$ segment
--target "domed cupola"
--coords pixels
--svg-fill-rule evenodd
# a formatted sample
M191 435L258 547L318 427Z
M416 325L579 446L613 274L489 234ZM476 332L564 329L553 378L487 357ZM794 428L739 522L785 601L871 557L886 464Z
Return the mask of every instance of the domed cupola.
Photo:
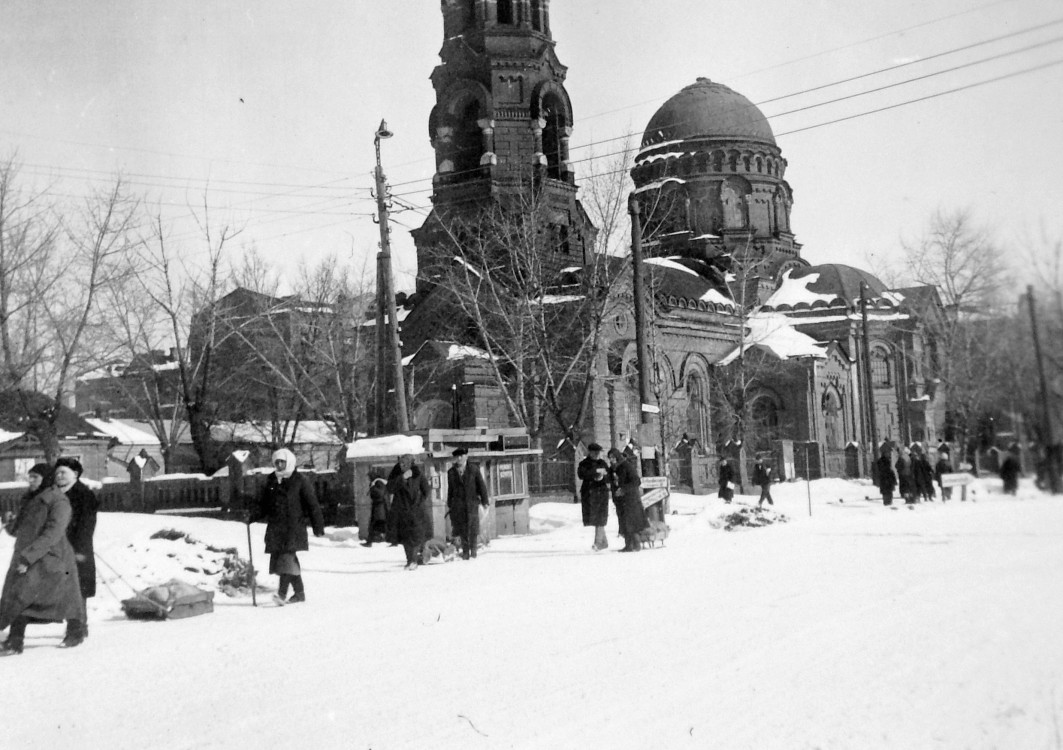
M666 101L649 120L631 173L642 213L644 243L648 254L686 255L710 259L719 256L755 260L760 274L775 275L784 267L804 265L790 225L793 192L784 179L786 164L766 117L748 98L722 84L701 77Z

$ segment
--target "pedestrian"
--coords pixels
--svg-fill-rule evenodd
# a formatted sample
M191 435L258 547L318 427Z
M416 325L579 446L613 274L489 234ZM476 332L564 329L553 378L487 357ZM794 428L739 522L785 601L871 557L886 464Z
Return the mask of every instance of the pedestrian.
M452 527L453 535L461 538L462 548L462 559L477 558L477 544L480 532L480 509L489 507L488 491L478 465L468 461L468 449L459 446L452 453L455 461L448 471L448 492L447 505Z
M634 452L622 453L615 448L611 448L608 455L612 460L612 466L614 501L617 511L619 530L625 541L625 545L621 552L641 551L640 533L649 526L642 501L641 482L637 460Z
M252 510L250 521L266 520L265 551L270 554L269 574L279 576L278 590L273 599L279 605L306 602L305 591L297 552L309 550L307 524L311 524L315 538L324 536L323 516L311 482L297 470L295 455L289 449L278 449L271 457L274 470L269 476ZM290 585L293 590L291 597L286 599Z
M432 535L427 516L430 500L430 486L420 467L415 464L413 455L406 454L401 456L389 476L387 488L391 501L390 510L391 516L388 541L393 544L403 544L406 558L405 570L416 570L419 564L419 556L424 544Z
M881 449L879 458L876 461L875 469L879 489L883 499L883 506L892 506L893 493L897 485L897 479L894 473L893 464L891 458L891 449L889 445L884 445Z
M1020 470L1020 463L1017 454L1017 446L1013 445L1009 447L1002 462L998 473L1003 481L1003 490L1005 494L1016 495Z
M388 513L387 502L387 481L382 477L375 477L370 473L371 480L368 492L370 499L370 516L366 539L362 542L362 546L371 547L374 541L379 542L384 540L386 534Z
M0 597L0 630L10 626L8 637L0 645L0 656L22 654L26 627L31 622L84 622L85 602L81 594L74 550L66 534L72 515L69 497L49 482L50 470L44 463L33 465L29 472L29 489L21 502L17 514L5 518L4 529L15 538L13 554ZM67 648L79 645L84 638L71 636L69 631L59 646Z
M906 504L915 504L915 496L911 455L909 448L902 447L895 465L898 481L898 491L900 496L904 499Z
M593 441L588 447L588 456L581 461L577 468L577 475L581 481L580 496L582 508L582 518L584 527L595 527L593 550L600 551L609 547L605 529L608 519L608 511L610 496L611 473L609 465L601 456L602 447Z
M771 485L774 479L773 474L773 469L763 456L758 456L753 471L753 482L760 487L761 492L758 502L758 508L762 506L766 500L770 506L774 504L770 492Z
M718 495L725 503L729 504L733 501L735 474L731 459L724 457L720 460L718 479L719 484Z
M912 469L913 483L916 495L923 501L932 502L936 496L934 485L934 470L921 444L915 442L912 447Z
M68 620L66 638L76 645L82 642L89 634L87 619L87 599L96 596L96 570L93 538L96 526L99 502L94 492L81 481L84 466L74 457L60 457L55 463L53 483L68 499L72 514L67 530L67 536L75 553L81 594L84 601L82 609L86 616L80 619Z
M952 495L952 487L943 487L941 475L952 472L949 453L939 447L938 454L938 459L934 467L934 478L940 488L943 502L951 499Z

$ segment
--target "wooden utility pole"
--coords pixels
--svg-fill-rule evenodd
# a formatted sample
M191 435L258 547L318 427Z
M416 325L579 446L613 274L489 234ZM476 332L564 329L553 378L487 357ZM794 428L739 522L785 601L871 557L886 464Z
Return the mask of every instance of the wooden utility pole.
M640 207L633 194L629 198L629 213L631 217L634 308L640 406L640 444L644 447L653 447L656 443L656 432L654 428L659 408L654 402L650 378L650 369L651 365L646 333L647 323L645 304L644 266L642 252ZM644 476L656 476L658 472L656 456L652 459L643 458L642 467Z
M870 444L866 452L868 463L868 473L876 482L875 471L875 452L878 446L877 422L875 410L874 395L874 388L871 375L870 342L868 324L866 283L861 281L860 290L861 311L862 319L862 357L864 374L867 422L868 436Z
M1032 285L1028 285L1026 294L1031 322L1032 333L1038 370L1042 404L1043 424L1042 431L1045 454L1045 465L1052 494L1058 494L1063 490L1061 486L1060 447L1056 443L1050 406L1050 401L1039 335L1035 304L1034 294Z
M398 328L397 311L392 275L388 216L386 179L381 164L380 140L394 135L387 128L386 122L382 120L374 138L376 160L375 177L378 218L380 233L380 251L378 255L378 297L383 296L383 312L387 318L386 353L377 360L387 364L378 368L378 388L385 394L377 403L386 404L386 392L389 378L395 392L395 429L399 432L408 432L409 426L402 361L401 345ZM381 412L377 414L378 431L385 432L384 425L388 423ZM392 378L380 377L386 374L387 369L391 369ZM381 308L378 301L378 327L380 323Z

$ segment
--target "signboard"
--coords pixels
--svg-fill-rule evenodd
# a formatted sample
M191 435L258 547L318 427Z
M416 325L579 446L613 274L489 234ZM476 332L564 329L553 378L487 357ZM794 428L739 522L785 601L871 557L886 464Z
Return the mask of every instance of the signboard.
M657 488L643 494L641 499L644 507L647 507L663 500L668 497L668 490L664 488Z
M655 405L648 404L642 403L641 408L642 412L646 413L655 414L660 414L660 408Z
M964 486L972 482L974 478L971 474L963 472L957 473L943 473L941 476L941 488L947 488L957 486Z
M666 488L668 485L668 477L662 476L652 476L650 477L642 477L641 482L641 486L645 489Z

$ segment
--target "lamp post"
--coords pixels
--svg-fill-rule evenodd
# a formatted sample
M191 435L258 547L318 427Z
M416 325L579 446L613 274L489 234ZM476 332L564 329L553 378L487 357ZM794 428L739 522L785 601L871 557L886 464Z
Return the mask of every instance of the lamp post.
M376 194L380 235L380 249L377 260L378 274L377 341L383 347L378 352L377 384L378 388L376 423L378 432L385 432L386 422L383 415L386 404L387 383L391 379L395 394L395 418L397 432L409 431L409 426L395 298L392 275L386 180L381 164L380 140L392 137L393 133L388 128L386 122L382 120L374 136L376 162L375 175ZM386 317L386 335L382 334L383 324Z

